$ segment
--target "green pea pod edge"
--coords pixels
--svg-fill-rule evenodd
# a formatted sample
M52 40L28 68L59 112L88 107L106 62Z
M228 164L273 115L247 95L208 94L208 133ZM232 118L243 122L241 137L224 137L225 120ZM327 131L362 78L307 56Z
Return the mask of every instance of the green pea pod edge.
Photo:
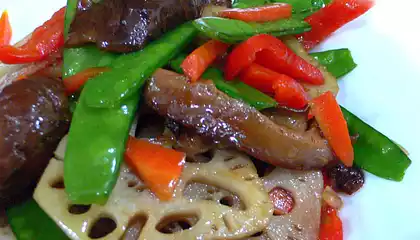
M221 18L219 17L204 17L194 20L194 25L199 31L208 37L214 39L231 44L238 43L255 35L262 34L270 34L275 36L279 36L299 34L310 30L311 29L310 25L301 19L294 18L277 20L277 21L262 23L248 23L238 20Z
M159 68L167 64L169 60L175 56L191 42L198 33L192 23L188 22L165 34L163 36L147 45L145 48L137 52L121 55L112 61L110 65L112 69L88 81L85 86L87 92L85 101L88 106L98 108L112 108L119 105L125 99L140 91L147 79Z
M350 50L346 48L341 49L329 50L328 51L312 53L310 55L322 65L326 67L327 69L334 77L339 78L344 76L349 73L357 67L357 65L354 61Z
M387 137L370 126L349 111L343 107L341 107L344 116L347 122L350 134L358 137L354 145L354 164L375 175L382 178L395 181L402 181L406 171L411 164L411 160L409 158L400 147Z
M35 240L39 239L46 240L70 240L65 234L56 224L39 206L33 199L27 201L18 205L12 207L6 210L6 214L8 218L9 223L15 236L19 240Z

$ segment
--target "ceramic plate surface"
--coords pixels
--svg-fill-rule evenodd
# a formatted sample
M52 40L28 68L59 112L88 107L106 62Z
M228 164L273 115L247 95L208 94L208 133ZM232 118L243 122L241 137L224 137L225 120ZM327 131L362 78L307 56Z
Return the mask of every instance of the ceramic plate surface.
M353 196L345 198L345 208L340 212L344 224L345 240L420 240L420 229L418 221L420 214L420 176L420 94L418 93L420 85L420 22L419 18L420 0L377 0L375 7L362 17L346 25L314 51L342 48L349 48L358 66L353 72L340 80L340 92L338 96L339 102L365 121L407 149L413 162L407 173L403 182L392 182L367 174L366 183L362 190ZM13 42L21 39L46 20L57 10L66 4L66 0L0 0L0 11L8 10L13 29Z

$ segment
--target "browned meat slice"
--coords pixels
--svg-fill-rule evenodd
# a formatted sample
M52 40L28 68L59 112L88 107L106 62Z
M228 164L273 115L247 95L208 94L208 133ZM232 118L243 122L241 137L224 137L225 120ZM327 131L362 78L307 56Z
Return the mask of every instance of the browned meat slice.
M145 91L145 97L147 104L157 111L161 115L166 116L188 127L193 128L201 135L211 137L214 141L232 145L263 161L279 166L296 169L320 168L333 158L333 154L326 141L319 134L315 128L305 132L298 132L276 124L255 109L240 101L231 98L216 89L212 83L206 82L198 82L190 85L183 76L166 70L158 70L148 84Z
M45 168L60 140L64 136L68 129L70 116L67 99L62 84L58 81L53 79L40 77L34 77L16 82L6 87L0 94L0 189L0 206L14 202L20 197L30 194L33 187Z
M295 130L299 132L303 132L307 130L308 128L308 118L307 120L308 113L307 111L297 112L289 110L282 108L269 108L271 109L266 109L262 111L262 113L275 123L279 125L282 125L289 128L290 129Z
M75 18L72 24L67 42L68 46L75 46L87 43L96 43L98 47L108 51L123 52L128 52L141 49L148 41L159 38L164 33L187 21L199 17L204 6L214 1L219 4L227 4L231 1L221 0L217 1L203 0L104 0L94 5L91 1L80 0L78 10ZM83 6L83 2L89 3Z

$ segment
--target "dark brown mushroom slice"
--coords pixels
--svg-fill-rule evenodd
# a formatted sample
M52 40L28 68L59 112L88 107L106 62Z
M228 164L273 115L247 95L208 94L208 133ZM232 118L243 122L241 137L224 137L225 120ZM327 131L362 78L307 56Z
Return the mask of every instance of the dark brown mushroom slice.
M210 138L214 141L230 146L234 146L256 158L278 166L295 169L307 169L320 168L333 159L333 154L326 140L320 136L319 131L315 128L302 132L293 130L276 124L254 108L238 100L231 98L218 90L211 82L201 81L191 84L181 75L165 70L158 70L151 79L146 87L145 94L146 103L161 115L169 118L187 127L192 128L199 134Z
M79 46L88 43L95 43L99 48L115 52L130 52L138 50L142 48L150 41L159 38L161 35L185 22L199 17L204 6L214 1L204 0L104 0L98 3L91 3L83 5L79 4L78 10L74 20L71 25L69 35L66 44L69 46ZM217 4L228 4L227 0L219 0Z
M32 191L52 156L54 155L54 151L62 138L68 130L70 121L70 115L67 98L65 94L63 84L59 81L54 79L43 77L30 77L30 78L18 81L6 87L0 94L0 197L0 206L16 203L31 195Z

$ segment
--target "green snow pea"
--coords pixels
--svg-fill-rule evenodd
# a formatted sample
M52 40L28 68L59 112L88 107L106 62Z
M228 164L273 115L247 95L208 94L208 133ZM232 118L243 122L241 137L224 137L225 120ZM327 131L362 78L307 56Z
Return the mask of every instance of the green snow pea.
M337 78L341 77L352 71L358 65L354 61L352 57L351 53L349 49L338 49L336 50L332 50L321 52L313 53L309 54L314 58L321 64L325 66L329 72Z
M189 22L182 25L164 35L160 38L147 45L144 49L137 52L121 55L112 61L110 65L111 70L100 75L92 79L86 83L84 92L86 92L85 104L91 107L106 108L112 108L119 105L121 101L137 93L149 77L159 68L167 64L169 60L173 57L193 40L197 33L193 25Z
M12 207L6 210L8 220L13 232L18 240L36 240L40 239L45 240L70 240L65 234L55 223L39 206L33 199L31 199L23 203Z
M411 161L406 154L402 151L400 147L387 137L376 130L367 124L343 107L340 107L347 122L350 134L358 137L354 145L354 164L375 175L387 179L397 181L402 181L405 174L406 169L411 165Z
M125 142L128 136L128 132L135 114L140 95L136 94L120 103L115 108L105 109L99 109L91 108L86 105L85 100L89 93L89 88L85 86L76 105L77 95L70 96L74 113L69 134L68 143L65 156L65 170L64 179L68 195L70 200L75 203L84 203L89 204L93 203L102 204L106 202L107 198L114 186L118 176L119 168L125 148ZM108 66L118 55L101 51L94 46L84 46L76 48L65 49L64 54L63 76L70 76L89 67ZM72 19L69 15L74 14L70 7L77 1L70 0L66 14L66 26L68 26Z
M197 29L209 38L216 39L228 43L237 43L247 39L252 36L260 34L270 34L276 36L299 34L310 30L311 28L309 24L302 20L293 18L279 20L270 22L260 23L256 23L254 22L248 23L238 20L215 17L205 17L194 20L194 25Z

